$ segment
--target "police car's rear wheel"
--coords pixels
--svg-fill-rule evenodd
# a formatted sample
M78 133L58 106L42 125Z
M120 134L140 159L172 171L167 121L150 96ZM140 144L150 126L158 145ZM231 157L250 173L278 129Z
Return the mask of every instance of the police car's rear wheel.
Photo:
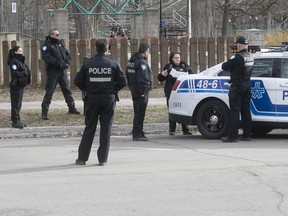
M202 135L203 136L208 139L218 139L226 135L228 130L229 124L229 108L222 102L218 100L210 100L201 105L201 106L198 110L198 111L196 119L196 123L199 131Z

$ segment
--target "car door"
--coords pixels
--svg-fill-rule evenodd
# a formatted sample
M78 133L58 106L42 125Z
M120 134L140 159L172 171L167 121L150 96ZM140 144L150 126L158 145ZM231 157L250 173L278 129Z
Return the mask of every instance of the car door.
M274 77L273 68L274 58L259 58L254 60L254 64L252 73L251 82L251 97L250 108L253 121L260 121L277 122L276 104L277 104L276 94L275 87L276 78Z
M281 123L287 123L288 119L288 59L283 58L278 60L277 62L279 66L280 75L277 79L276 81L277 95L277 104L278 122Z

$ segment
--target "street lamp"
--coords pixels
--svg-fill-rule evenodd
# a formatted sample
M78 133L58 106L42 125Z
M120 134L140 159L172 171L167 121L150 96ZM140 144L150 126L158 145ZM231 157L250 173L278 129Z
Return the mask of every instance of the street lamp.
M256 30L258 27L258 19L259 18L255 17L256 25Z

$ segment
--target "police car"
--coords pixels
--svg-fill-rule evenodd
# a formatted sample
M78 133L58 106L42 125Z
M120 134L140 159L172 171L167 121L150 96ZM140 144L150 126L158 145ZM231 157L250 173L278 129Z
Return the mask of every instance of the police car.
M178 77L176 82L173 87L169 102L169 117L170 119L182 124L197 125L199 131L205 138L212 139L217 139L226 135L229 125L229 101L228 97L229 85L229 72L221 70L222 63L210 68L198 74L187 75ZM252 130L253 135L264 135L277 128L288 128L288 51L274 52L258 52L254 54L254 65L251 80L251 99L250 106L253 123Z

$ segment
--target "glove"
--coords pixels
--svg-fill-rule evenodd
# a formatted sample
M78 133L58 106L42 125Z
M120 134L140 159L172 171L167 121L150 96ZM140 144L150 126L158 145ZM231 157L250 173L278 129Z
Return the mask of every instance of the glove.
M61 64L60 66L60 70L61 69L63 70L68 69L69 65L67 64Z

